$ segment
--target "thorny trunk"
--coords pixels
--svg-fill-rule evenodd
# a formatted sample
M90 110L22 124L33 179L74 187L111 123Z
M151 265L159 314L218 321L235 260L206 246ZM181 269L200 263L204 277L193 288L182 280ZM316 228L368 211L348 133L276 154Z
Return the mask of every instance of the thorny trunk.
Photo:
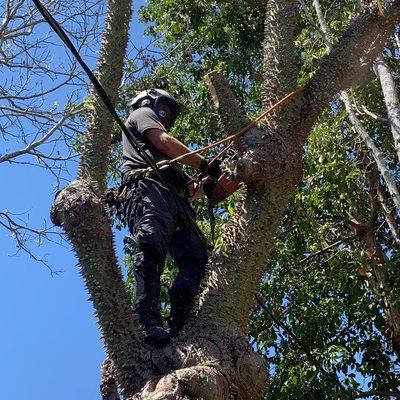
M265 131L256 128L238 143L241 159L232 173L247 183L224 239L224 251L214 255L209 265L209 271L191 318L182 335L164 350L154 350L144 345L137 323L134 318L115 255L110 221L101 199L105 181L112 121L97 97L93 96L93 108L83 151L78 179L58 194L52 209L53 221L64 228L78 256L82 274L94 305L108 356L113 360L113 365L106 364L103 394L114 400L117 396L110 371L115 370L116 378L126 398L146 400L186 398L212 400L261 398L267 379L265 364L259 355L254 352L247 339L247 327L254 297L257 292L285 205L302 176L301 157L303 146L312 126L322 110L337 92L360 81L367 72L399 20L400 0L394 0L386 18L379 17L373 8L354 21L340 43L322 63L314 78L301 96L271 118ZM267 5L265 29L265 104L269 104L296 87L297 70L294 41L297 33L297 2L293 0L270 0ZM117 97L127 39L131 0L110 0L98 71L102 81L114 102ZM222 122L229 128L237 129L246 119L231 91L226 78L214 72L208 79Z
M81 157L78 179L58 194L52 208L51 217L54 223L63 227L78 257L81 272L95 309L107 353L113 360L115 364L119 383L128 390L132 387L131 370L138 353L136 345L138 338L137 326L132 314L130 301L125 289L118 263L115 255L111 223L101 199L105 185L108 158L110 149L113 121L96 93L92 90L91 99L91 109ZM115 105L118 96L118 91L121 81L131 13L131 0L110 0L108 7L97 72L97 76Z

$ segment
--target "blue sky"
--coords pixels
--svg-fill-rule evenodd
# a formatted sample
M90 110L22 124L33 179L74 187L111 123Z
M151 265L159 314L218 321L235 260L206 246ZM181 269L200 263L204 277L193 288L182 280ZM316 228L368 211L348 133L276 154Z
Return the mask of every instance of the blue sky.
M9 400L44 400L56 398L60 400L86 400L99 398L100 366L105 357L93 313L93 309L78 271L76 260L67 242L63 246L47 243L37 251L46 258L53 268L65 272L53 277L46 267L36 262L23 253L13 256L16 250L15 243L5 230L0 227L0 302L1 306L0 331L0 354L1 398ZM9 210L15 213L29 213L29 226L41 228L44 223L51 225L48 217L55 190L53 177L43 169L21 165L3 163L0 167L0 180L3 194L0 205L0 211ZM131 40L139 48L147 41L143 34L143 25L138 23L136 13L139 6L146 2L142 1L134 1L135 13L131 30ZM119 233L116 240L118 255L122 256L122 240L124 233ZM59 92L57 96L60 103L67 92ZM65 57L65 53L61 48L60 56ZM74 176L76 171L72 169L70 174ZM7 146L12 147L13 143L8 142Z

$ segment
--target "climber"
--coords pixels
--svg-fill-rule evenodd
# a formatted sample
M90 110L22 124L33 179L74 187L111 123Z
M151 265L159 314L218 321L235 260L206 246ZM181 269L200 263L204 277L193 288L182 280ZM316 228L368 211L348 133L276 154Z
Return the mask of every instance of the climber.
M173 195L162 183L155 173L138 176L135 172L148 166L125 135L123 135L123 164L122 171L123 181L129 189L129 196L124 205L124 214L135 244L136 253L134 258L136 289L136 298L134 310L144 331L146 343L160 349L169 343L171 337L177 336L187 318L200 282L204 275L208 257L206 244L187 223L182 208L178 205ZM131 101L132 111L125 124L130 134L136 138L142 148L154 163L175 158L190 151L184 144L167 133L172 127L179 113L179 106L173 97L166 91L159 89L150 89L142 92ZM184 172L177 163L162 172L163 177L179 193L184 193L186 209L195 217L195 213L188 201L196 199L204 195L203 183L194 181ZM178 267L178 272L169 291L171 309L168 320L169 332L164 329L159 305L160 291L160 280L167 254L171 256ZM201 171L215 180L221 176L220 161L209 162L199 155L195 154L183 158L181 162Z

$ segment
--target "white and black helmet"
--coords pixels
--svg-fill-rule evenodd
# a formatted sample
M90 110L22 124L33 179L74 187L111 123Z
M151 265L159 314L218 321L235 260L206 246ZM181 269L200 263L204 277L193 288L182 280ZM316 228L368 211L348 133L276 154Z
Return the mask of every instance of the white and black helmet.
M135 97L132 100L130 104L133 110L135 110L141 107L148 107L154 110L158 115L158 106L159 102L160 102L168 106L172 114L172 118L168 121L168 125L172 126L179 114L180 109L178 104L174 97L166 91L161 89L149 89L141 92ZM159 115L160 119L162 120L164 116Z

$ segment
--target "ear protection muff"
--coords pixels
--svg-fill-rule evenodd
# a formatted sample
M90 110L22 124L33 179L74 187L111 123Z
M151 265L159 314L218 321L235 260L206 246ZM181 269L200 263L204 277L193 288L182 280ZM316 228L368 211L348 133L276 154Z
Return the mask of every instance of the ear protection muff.
M178 116L180 110L179 105L173 97L169 93L164 90L160 89L150 89L141 92L131 101L130 105L133 111L141 107L148 107L152 109L157 115L167 130L169 130L173 125L175 121ZM159 102L161 102L169 107L170 113L159 109Z
M149 99L145 99L140 103L140 107L148 107L152 108L152 104L153 102Z
M165 118L167 114L164 110L158 110L157 113L160 118Z

